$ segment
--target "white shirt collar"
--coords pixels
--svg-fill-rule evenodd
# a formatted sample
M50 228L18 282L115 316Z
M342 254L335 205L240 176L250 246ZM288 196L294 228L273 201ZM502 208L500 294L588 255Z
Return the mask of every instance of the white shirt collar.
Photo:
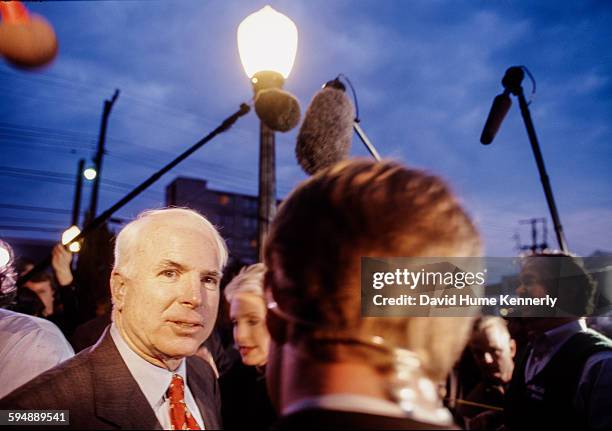
M550 344L555 345L559 345L563 344L566 340L576 333L585 331L587 328L585 320L581 318L564 324L545 332L543 335L546 337Z
M314 408L320 408L328 410L334 410L365 413L386 416L405 417L406 415L398 405L390 401L367 396L351 394L329 394L325 395L309 397L298 400L283 409L283 415L288 415L303 410Z
M577 333L585 331L587 328L586 323L584 319L578 319L559 326L545 332L534 341L534 352L537 352L541 356L555 354L567 340Z
M164 402L167 390L172 379L173 374L179 374L187 386L187 381L185 360L183 359L177 369L173 372L167 369L159 367L145 360L132 350L123 338L115 324L113 323L110 329L110 334L123 360L145 396L150 405L154 409Z

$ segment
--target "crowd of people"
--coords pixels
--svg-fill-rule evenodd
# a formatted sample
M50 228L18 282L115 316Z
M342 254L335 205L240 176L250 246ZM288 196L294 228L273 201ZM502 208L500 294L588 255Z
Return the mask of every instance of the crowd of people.
M17 273L10 263L1 268L0 351L0 410L69 410L69 427L83 429L247 429L484 429L507 430L554 426L578 429L612 429L612 341L599 331L588 327L584 318L591 310L596 286L575 257L554 252L523 257L517 295L539 297L562 290L572 309L581 308L582 315L495 317L361 317L361 257L481 257L482 242L475 224L447 184L437 176L396 163L351 160L324 170L301 183L281 205L267 236L263 262L245 267L225 285L222 281L229 254L222 236L205 217L190 209L172 208L146 211L121 229L115 241L115 260L109 282L113 310L79 326L74 295L77 288L70 270L71 254L59 245L53 251L53 273L35 275L16 290ZM558 283L559 265L573 265L580 276ZM18 268L21 275L32 268L22 261ZM230 340L224 322L231 324Z

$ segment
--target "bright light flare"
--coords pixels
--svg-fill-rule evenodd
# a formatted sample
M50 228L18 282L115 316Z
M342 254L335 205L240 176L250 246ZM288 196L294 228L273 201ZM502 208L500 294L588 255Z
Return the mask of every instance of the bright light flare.
M71 241L80 233L80 229L74 225L63 232L62 237L62 245L68 245L68 248L70 251L75 253L80 251L80 243Z
M298 39L298 32L295 23L288 17L275 10L268 5L245 18L238 27L237 34L239 54L245 71L250 79L258 72L269 71L279 72L286 80L291 71L296 57Z
M97 175L97 171L93 168L88 168L83 171L83 173L84 177L88 180L90 181L95 179Z

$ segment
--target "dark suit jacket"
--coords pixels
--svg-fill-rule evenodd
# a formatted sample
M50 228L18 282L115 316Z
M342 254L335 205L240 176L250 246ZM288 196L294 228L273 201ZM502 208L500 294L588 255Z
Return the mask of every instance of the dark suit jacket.
M162 429L154 412L118 352L107 328L98 343L37 377L14 391L0 401L0 409L46 409L69 410L70 428L91 429ZM188 384L201 413L206 429L221 429L220 400L220 392L215 375L211 367L203 360L197 357L187 358Z
M459 429L453 426L447 427L421 422L408 418L386 416L364 413L311 408L306 410L299 411L289 415L281 417L272 427L273 430L291 430L295 429L306 430L317 430L321 429L330 430L425 430L452 429Z
M277 415L268 395L265 378L254 366L246 366L240 361L229 371L219 378L219 384L221 392L222 407L221 411L223 420L224 428L228 430L267 429L277 420Z

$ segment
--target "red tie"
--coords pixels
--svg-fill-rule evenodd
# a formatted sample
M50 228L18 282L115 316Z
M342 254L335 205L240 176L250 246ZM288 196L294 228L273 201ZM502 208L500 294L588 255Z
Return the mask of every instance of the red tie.
M200 427L187 408L184 397L184 382L181 376L177 374L174 374L170 385L167 392L167 395L170 401L170 417L172 430L200 430Z

